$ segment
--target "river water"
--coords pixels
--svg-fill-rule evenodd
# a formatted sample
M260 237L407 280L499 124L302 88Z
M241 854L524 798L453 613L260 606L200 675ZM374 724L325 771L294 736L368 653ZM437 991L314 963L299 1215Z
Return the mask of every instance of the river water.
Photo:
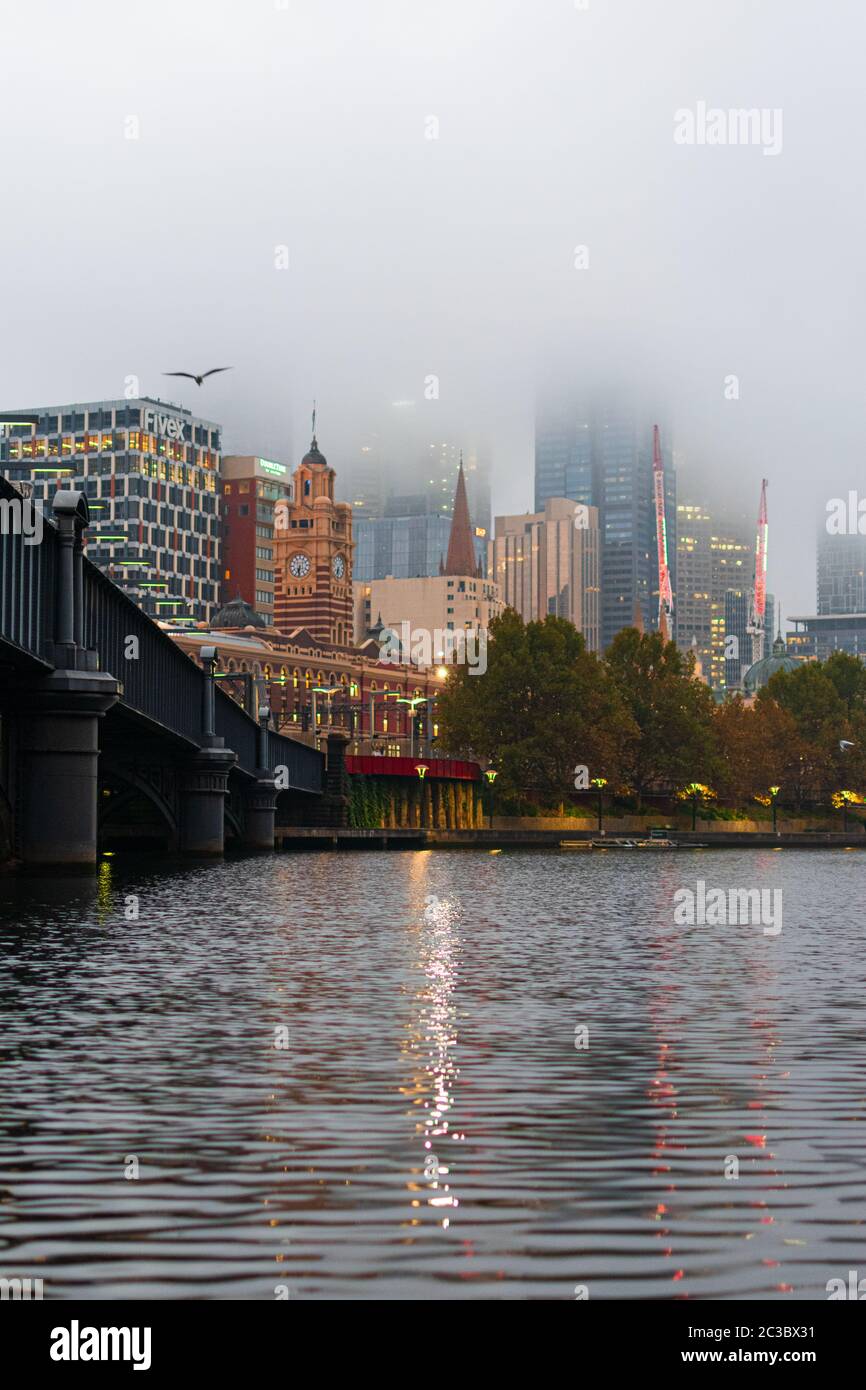
M537 852L509 850L282 854L197 866L103 858L96 881L0 879L0 1276L42 1277L45 1297L344 1298L827 1298L827 1280L866 1270L866 948L860 851ZM753 924L702 926L674 922L674 892L703 880L708 886L782 889L782 931Z

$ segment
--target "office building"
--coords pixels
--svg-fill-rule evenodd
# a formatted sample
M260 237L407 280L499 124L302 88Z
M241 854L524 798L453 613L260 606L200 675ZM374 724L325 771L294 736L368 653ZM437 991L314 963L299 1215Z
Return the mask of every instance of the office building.
M280 503L287 504L293 500L294 493L288 466L284 463L255 456L224 455L221 468L222 484L220 528L221 540L221 603L228 604L238 593L250 596L256 610L270 624L274 622L275 572L274 543L275 524L281 520Z
M859 535L829 535L824 525L819 529L817 541L817 615L856 614L866 612L866 537Z
M866 611L843 614L824 614L789 618L795 629L787 634L787 650L789 655L808 660L826 660L834 651L842 651L866 661Z
M525 621L541 620L549 614L565 618L583 633L588 649L599 651L600 637L599 521L597 508L583 504L578 508L569 499L548 499L539 513L496 517L494 535L489 547L488 574L495 581L504 604L516 610Z
M659 583L652 464L654 415L638 406L628 393L582 391L540 406L536 420L535 507L538 513L548 499L560 497L596 507L599 513L601 596L601 646L605 650L619 630L631 624L638 607L647 631L658 627ZM677 539L676 480L672 460L670 428L661 426L665 489L665 516L668 558L676 619L677 587Z
M87 536L87 557L114 579L149 615L189 622L207 620L219 600L220 558L218 495L221 443L220 426L181 407L148 398L23 408L19 414L38 417L36 425L6 425L0 432L0 471L14 482L28 481L50 516L52 494L59 488L83 490L93 517Z

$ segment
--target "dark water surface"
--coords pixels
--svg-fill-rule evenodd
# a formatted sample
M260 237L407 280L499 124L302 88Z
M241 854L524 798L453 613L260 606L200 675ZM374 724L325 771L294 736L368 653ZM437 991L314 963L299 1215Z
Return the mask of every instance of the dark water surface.
M857 851L606 853L457 851L276 855L195 867L104 859L97 881L0 881L0 1276L42 1276L46 1297L288 1297L573 1298L579 1284L593 1297L826 1299L826 1280L866 1271L866 859ZM701 878L714 887L783 888L783 931L774 938L757 926L675 926L672 894ZM137 895L139 920L126 920L127 895Z

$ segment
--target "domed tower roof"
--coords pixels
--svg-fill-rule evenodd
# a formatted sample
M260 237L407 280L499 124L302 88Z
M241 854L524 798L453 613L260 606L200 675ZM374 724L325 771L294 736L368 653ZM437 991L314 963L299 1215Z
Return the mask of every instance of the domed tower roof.
M310 448L308 452L302 460L302 465L310 466L327 467L327 458L320 452L316 435L316 417L317 413L315 401L312 416L312 438Z
M239 590L233 599L221 608L212 620L210 624L211 629L233 629L251 626L259 628L264 628L268 626L266 619L254 610L252 606L244 600Z
M785 641L779 632L773 643L772 653L752 665L746 672L743 678L743 687L746 692L752 694L765 685L773 675L780 671L789 672L795 670L799 662L787 655Z
M312 438L310 449L305 455L302 460L303 465L310 466L327 467L327 459L319 449L315 433Z

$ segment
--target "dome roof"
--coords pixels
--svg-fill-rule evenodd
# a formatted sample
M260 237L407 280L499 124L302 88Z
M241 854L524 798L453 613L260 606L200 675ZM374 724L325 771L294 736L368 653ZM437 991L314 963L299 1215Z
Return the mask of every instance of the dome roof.
M785 642L780 633L774 641L771 654L754 663L746 672L743 678L744 689L749 693L753 693L766 684L772 676L778 672L789 672L794 670L798 664L795 659L787 655Z
M324 455L320 452L315 434L314 433L309 451L304 457L301 465L327 467L327 460Z
M239 590L233 599L221 608L212 620L210 624L211 629L226 629L243 628L249 626L264 628L268 626L265 618L256 612L250 604L245 602Z

